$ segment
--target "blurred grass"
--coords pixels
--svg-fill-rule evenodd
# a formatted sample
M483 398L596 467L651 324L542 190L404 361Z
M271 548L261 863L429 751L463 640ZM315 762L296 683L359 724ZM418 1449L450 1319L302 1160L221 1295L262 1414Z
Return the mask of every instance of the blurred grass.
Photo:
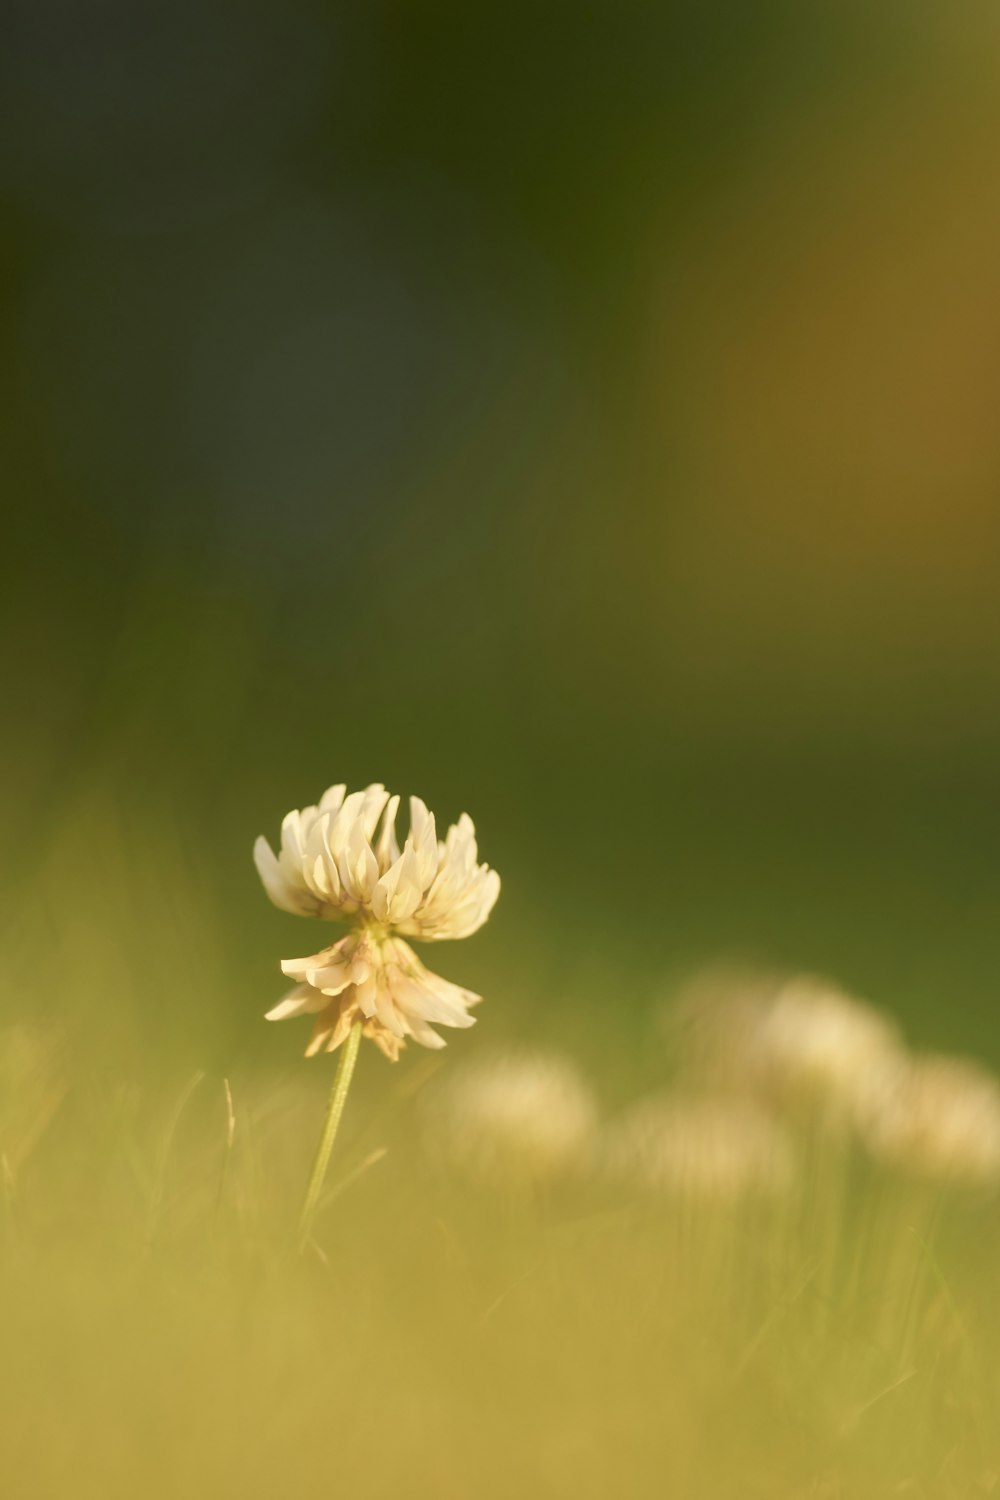
M427 1145L421 1103L460 1062L508 1042L569 1052L592 1082L605 1120L667 1079L660 1009L690 972L723 959L827 973L900 1016L912 1041L1000 1062L1000 830L995 379L998 27L984 7L671 4L575 8L262 4L197 14L181 4L138 24L128 7L16 6L1 66L3 220L0 435L13 505L0 565L4 726L0 755L0 1067L4 1465L21 1497L300 1493L546 1495L966 1496L996 1491L996 1206L863 1179L809 1218L703 1211L694 1224L597 1174L547 1192L506 1193L448 1175ZM306 1066L297 1029L262 1024L303 927L267 907L249 860L253 837L337 778L420 792L445 820L468 808L505 892L486 930L440 957L443 973L484 993L479 1029L435 1060L363 1058L335 1168L343 1184L306 1264L285 1254L330 1078L324 1061Z
M230 1078L235 1124L230 1158L223 1079L160 1069L132 1075L51 1056L55 1078L70 1082L7 1189L2 1281L6 1463L21 1496L263 1494L290 1487L309 1497L343 1486L358 1494L509 1495L515 1487L540 1495L662 1494L845 1495L989 1493L998 1475L994 1203L863 1176L829 1214L810 1171L791 1201L651 1199L594 1171L525 1194L450 1173L428 1147L421 1102L457 1058L409 1058L394 1070L367 1048L335 1165L333 1193L318 1222L316 1251L300 1262L292 1252L293 1226L323 1105L322 1069L247 1063ZM15 1087L45 1100L46 1083L22 1070Z
M789 1205L656 1202L599 1170L523 1194L454 1174L431 1149L423 1103L454 1068L512 1038L563 1048L590 1074L605 1119L672 1076L658 1015L683 967L653 927L642 937L571 928L556 897L545 925L511 879L493 923L475 941L442 949L441 968L486 993L477 1032L454 1039L442 1058L409 1053L395 1069L366 1046L333 1170L334 1196L320 1216L316 1251L302 1262L292 1254L293 1230L330 1079L328 1060L305 1063L298 1027L267 1028L258 1015L281 987L275 956L303 942L304 924L271 911L256 888L245 843L238 864L252 921L229 924L245 904L220 888L199 826L151 801L130 802L111 774L91 776L41 839L4 943L4 1108L3 1389L8 1459L21 1496L300 1492L462 1496L651 1494L796 1496L989 1493L1000 1471L996 1433L995 1200L932 1193L862 1173L846 1198L812 1168Z

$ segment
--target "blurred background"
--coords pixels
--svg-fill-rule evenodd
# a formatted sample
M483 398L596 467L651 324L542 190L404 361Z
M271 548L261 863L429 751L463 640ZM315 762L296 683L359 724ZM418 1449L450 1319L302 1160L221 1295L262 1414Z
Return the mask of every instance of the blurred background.
M664 2L660 4L226 3L204 6L12 0L2 58L1 439L8 506L0 598L6 676L0 830L6 855L2 1005L9 1020L58 1014L86 1047L224 1072L258 1057L299 1068L302 1031L260 1023L281 986L277 958L308 946L302 927L268 907L249 858L253 839L336 780L419 792L445 822L469 809L505 892L489 928L438 966L488 995L479 1032L551 1043L641 1069L657 999L677 976L719 958L822 971L897 1013L914 1041L1000 1057L996 980L1000 958L1000 440L996 401L1000 371L1000 22L992 6Z
M0 455L6 521L0 563L3 718L0 764L0 1390L5 1461L19 1500L354 1494L603 1500L610 1494L797 1500L986 1494L1000 1487L997 1261L1000 1087L942 1050L1000 1067L1000 14L993 5L915 0L619 0L611 2L8 0L0 59ZM287 1253L333 1066L301 1059L309 1027L262 1021L286 986L277 965L333 935L269 905L250 859L253 840L337 781L421 794L444 825L467 809L504 892L483 932L425 954L436 971L485 995L477 1029L391 1066L366 1044L309 1255ZM777 975L761 1014L798 1067L875 1094L862 1151L836 1111L810 1115L793 1087L761 1107L742 1098L761 975ZM692 1016L719 989L716 1036L739 1055L721 1098L672 1092L665 1007L685 993ZM887 1015L928 1058L904 1070Z

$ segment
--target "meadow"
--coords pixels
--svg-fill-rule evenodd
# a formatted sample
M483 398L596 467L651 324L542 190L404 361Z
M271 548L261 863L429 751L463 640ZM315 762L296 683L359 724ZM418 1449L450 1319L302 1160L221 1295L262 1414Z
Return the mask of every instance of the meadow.
M146 6L15 3L0 59L0 429L6 521L0 564L0 1495L7 1500L259 1500L276 1495L432 1500L963 1500L1000 1493L1000 779L1000 449L997 442L1000 36L992 7L728 0L577 4L292 0ZM254 867L254 841L335 782L423 796L444 829L468 811L503 891L486 924L460 942L413 943L437 974L447 1048L405 1047L369 1025L320 1197L298 1227L339 1055L306 1056L306 1020L264 1021L289 986L279 964L351 932L271 906Z
M451 1033L444 1053L411 1048L393 1065L366 1041L310 1241L299 1255L294 1234L334 1059L301 1059L295 1021L231 1051L230 1067L191 1063L166 1026L157 1049L114 997L138 983L141 1006L167 1006L190 985L210 1005L227 968L184 857L161 841L154 873L109 858L106 820L102 850L59 952L33 957L20 982L31 998L0 1039L5 1470L14 1496L322 1495L537 1496L967 1496L992 1493L998 1479L996 1253L1000 1224L1000 1088L978 1064L914 1064L892 1016L809 977L712 965L652 988L623 1039L599 991L554 992L533 1037L520 1004L505 1018L519 969L449 944L452 971L471 965L486 993L476 1031ZM29 895L36 910L57 901L67 869L79 869L94 826L68 819ZM44 1004L69 965L73 1006ZM520 946L519 962L546 972L545 947ZM301 938L295 919L273 914L265 927ZM118 930L93 914L118 912Z

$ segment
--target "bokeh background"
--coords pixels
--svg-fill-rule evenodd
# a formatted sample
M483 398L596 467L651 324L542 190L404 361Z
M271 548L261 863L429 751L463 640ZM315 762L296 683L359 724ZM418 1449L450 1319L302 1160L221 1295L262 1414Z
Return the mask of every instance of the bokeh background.
M665 1083L664 1005L706 964L825 975L899 1018L910 1043L1000 1063L1000 172L1000 15L985 3L678 0L565 3L9 0L0 55L0 443L5 509L0 585L4 715L0 759L0 1189L7 1465L21 1497L329 1493L333 1475L355 1494L638 1496L882 1497L923 1473L927 1495L986 1493L998 1484L995 1359L995 1203L959 1217L943 1273L910 1231L928 1210L874 1195L898 1235L884 1263L839 1228L840 1185L806 1180L830 1212L811 1241L713 1217L698 1231L603 1195L547 1205L431 1186L417 1122L424 1083L497 1046L558 1049L583 1071L604 1117ZM366 1046L338 1151L336 1192L312 1261L290 1270L285 1250L330 1081L331 1060L302 1061L306 1026L262 1022L284 987L277 960L318 947L324 935L267 904L251 862L252 841L333 781L422 794L443 824L468 809L504 892L483 932L434 952L434 969L486 995L477 1029L391 1067ZM806 1290L811 1266L847 1245L861 1269L839 1304ZM888 1289L903 1310L879 1349L867 1337Z
M470 809L506 889L491 929L461 956L466 982L490 983L489 1026L506 1035L594 1027L631 1037L668 975L722 954L823 970L902 1013L916 1039L1000 1055L995 983L1000 953L998 490L1000 25L989 6L642 3L607 5L68 4L13 4L3 51L2 447L8 507L3 558L6 1008L114 1012L130 1046L188 1053L223 1067L244 1048L298 1049L258 1023L292 925L264 907L248 854L253 837L336 779L419 791L443 819Z

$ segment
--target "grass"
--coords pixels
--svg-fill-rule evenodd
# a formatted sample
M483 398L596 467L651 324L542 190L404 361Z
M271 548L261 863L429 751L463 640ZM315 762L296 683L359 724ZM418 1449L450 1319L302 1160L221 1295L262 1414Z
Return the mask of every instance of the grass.
M816 1199L815 1182L833 1182L812 1162L789 1194L730 1198L649 1194L591 1167L544 1182L458 1172L429 1136L437 1115L424 1107L447 1074L436 1059L409 1058L395 1070L366 1048L367 1087L351 1103L309 1255L296 1258L294 1225L323 1104L317 1071L161 1080L74 1079L67 1090L38 1062L20 1078L19 1121L32 1139L6 1189L2 1292L5 1357L0 1375L7 1469L18 1497L235 1494L493 1496L685 1495L837 1496L989 1494L997 1483L995 1262L998 1222L993 1201L881 1176L853 1156L839 1163L851 1180L832 1206Z
M795 1114L783 1121L797 1166L782 1191L709 1193L608 1165L633 1102L670 1086L672 1060L655 1024L610 1025L604 976L580 989L581 960L532 1030L523 976L557 975L559 963L521 938L514 967L483 974L473 943L453 972L487 994L479 1028L438 1056L411 1050L395 1068L365 1044L306 1255L296 1255L295 1232L335 1062L301 1059L294 1022L272 1030L256 1020L281 984L268 949L280 916L244 950L224 934L204 871L196 880L183 838L124 824L94 792L59 829L9 913L2 988L9 1020L0 1031L0 1327L5 1492L19 1500L298 1496L561 1497L774 1497L813 1500L990 1495L1000 1488L997 1280L1000 1216L992 1194L934 1184L877 1166L851 1141ZM539 1170L530 1132L504 1154L475 1148L490 1120L448 1112L480 1094L451 1084L510 1038L573 1052L595 1099L596 1133ZM544 1098L528 1121L546 1127Z

